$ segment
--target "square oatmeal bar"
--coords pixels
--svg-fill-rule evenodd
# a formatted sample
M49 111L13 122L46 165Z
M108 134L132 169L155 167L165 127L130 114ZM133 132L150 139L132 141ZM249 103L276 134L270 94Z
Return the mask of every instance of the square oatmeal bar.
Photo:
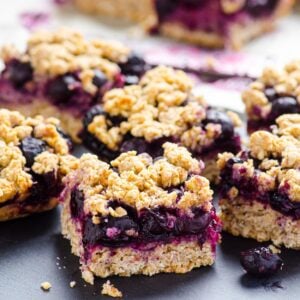
M84 12L127 19L140 23L150 32L158 32L166 36L207 47L216 48L227 46L238 48L242 46L250 40L272 29L276 21L283 15L289 12L295 0L266 0L262 1L252 0L138 0L75 0L75 5Z
M237 156L227 152L219 156L218 162L221 172L220 195L221 218L225 230L233 234L262 241L271 241L276 245L283 245L288 248L300 249L300 139L300 114L284 115L276 120L277 126L273 128L273 133L266 131L257 131L250 136L249 150L240 152Z
M212 193L208 180L200 175L203 164L192 157L186 148L170 143L165 143L163 156L155 160L147 153L138 154L134 151L124 152L109 164L101 161L95 156L90 154L85 154L80 158L79 167L76 171L68 175L64 181L65 187L61 195L63 200L62 223L62 232L66 238L70 239L72 247L72 252L80 257L81 267L83 278L92 284L94 276L106 277L111 275L130 276L134 274L152 275L163 272L185 273L196 267L214 264L216 246L220 239L220 224L212 204Z
M84 129L81 136L83 143L102 159L109 161L124 152L134 150L140 153L146 152L154 158L162 156L163 152L162 145L168 141L187 147L194 157L204 161L206 166L203 175L212 180L216 179L218 172L216 165L217 154L226 151L237 153L241 148L240 137L236 129L240 122L238 116L232 112L225 112L208 106L202 98L192 94L193 82L184 72L163 66L160 66L146 72L138 84L120 89L114 89L104 94L103 105L92 108L86 115L84 119Z
M86 40L80 33L69 29L60 29L53 32L36 32L29 37L25 51L21 52L11 45L3 46L1 55L5 66L0 75L0 107L17 110L28 116L33 116L40 114L46 117L58 117L61 121L61 125L67 133L69 133L74 141L79 142L78 135L82 128L82 117L92 106L100 102L104 92L114 87L120 87L137 82L139 77L148 67L143 59L132 53L130 49L120 43L112 41L105 41L101 39Z
M4 221L52 209L58 204L58 198L62 188L62 178L71 168L76 166L76 162L74 158L68 154L71 146L70 141L63 133L59 127L59 121L53 118L45 119L43 117L27 118L15 111L11 111L4 109L0 109L0 221Z

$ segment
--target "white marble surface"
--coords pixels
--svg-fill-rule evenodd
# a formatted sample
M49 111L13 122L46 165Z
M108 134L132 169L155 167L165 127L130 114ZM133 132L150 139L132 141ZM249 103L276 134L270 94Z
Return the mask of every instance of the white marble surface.
M64 26L71 27L80 30L87 36L93 37L98 36L104 37L110 39L118 39L130 44L140 51L147 51L160 47L169 47L174 46L178 47L178 44L163 38L155 37L148 37L144 35L134 26L126 23L82 15L70 7L62 9L52 4L51 0L11 0L7 1L0 1L0 44L9 43L16 43L20 48L24 46L27 37L30 32L21 23L20 14L27 12L46 13L49 17L48 21L40 25L40 27L53 28ZM262 66L261 60L268 64L281 64L291 59L300 58L300 16L295 13L278 22L277 30L254 41L247 46L242 50L242 54L251 57L252 61L242 66L247 71L254 69L258 74ZM197 92L204 94L211 103L215 105L221 105L241 111L243 110L239 92L229 89L224 90L210 85L197 87ZM237 63L234 67L239 67Z

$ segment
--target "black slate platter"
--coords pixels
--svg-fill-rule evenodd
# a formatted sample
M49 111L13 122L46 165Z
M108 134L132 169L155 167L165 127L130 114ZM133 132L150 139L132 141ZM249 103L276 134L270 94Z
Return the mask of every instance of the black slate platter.
M63 238L60 233L60 207L55 210L23 219L0 223L0 300L24 300L51 299L55 300L82 299L108 299L101 295L101 286L107 280L101 279L96 279L94 286L85 283L81 278L78 258L71 254L69 241ZM300 299L300 252L283 249L281 255L285 264L283 270L273 277L266 279L253 278L245 274L239 262L239 252L258 245L256 241L231 236L224 233L222 244L218 247L217 260L214 266L201 268L184 275L166 274L160 274L152 277L140 276L134 276L130 278L122 278L114 277L109 279L123 292L124 298L132 300L137 299L149 300L178 299L191 300L198 299L221 300L286 299ZM52 285L51 291L47 292L41 291L40 284L44 281L49 281ZM70 281L76 281L77 285L73 288L69 287ZM81 154L83 149L77 148L75 154Z

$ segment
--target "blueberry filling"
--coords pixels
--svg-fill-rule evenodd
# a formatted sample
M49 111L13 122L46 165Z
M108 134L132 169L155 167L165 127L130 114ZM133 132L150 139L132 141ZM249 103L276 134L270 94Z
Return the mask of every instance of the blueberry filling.
M9 80L11 81L15 88L22 88L25 84L33 79L33 70L29 62L23 62L16 60L11 60L7 65L6 71L8 75Z
M199 241L205 241L207 236L207 230L210 228L217 229L217 221L214 212L205 212L200 208L193 209L193 215L189 216L181 213L178 209L171 208L159 207L152 209L143 209L139 212L135 211L131 206L123 205L118 201L114 201L110 203L116 207L121 206L127 211L127 215L118 218L110 216L106 217L102 217L99 224L94 224L89 216L81 219L83 223L83 244L89 246L94 246L98 245L112 247L120 247L130 245L137 247L145 245L152 242L168 242L175 238L185 236L197 236Z
M191 0L155 0L155 6L160 23L169 22L177 22L182 24L191 30L201 29L210 32L226 32L229 24L239 22L243 18L259 18L271 15L275 10L279 0L247 0L243 6L239 7L236 11L224 13L224 12L219 1Z
M20 148L26 160L26 165L27 167L31 167L34 163L34 160L37 155L47 150L47 144L43 141L42 140L31 137L26 137L21 141Z
M84 195L83 192L76 188L73 191L72 189L71 196L70 206L71 216L74 218L78 218L83 216Z
M221 197L227 198L227 194L232 187L236 187L239 191L239 196L251 201L258 201L264 204L268 204L275 210L287 216L289 216L296 220L300 219L300 205L298 202L294 202L289 199L287 191L289 187L286 187L275 192L264 192L260 191L259 186L258 174L259 170L255 169L254 174L251 178L245 177L243 175L246 169L240 168L239 171L241 176L233 175L233 165L237 163L242 163L251 157L245 152L243 152L244 157L234 158L228 160L225 166L220 175L221 181L219 186L220 192ZM259 164L261 161L254 161L254 166Z
M206 118L207 119L203 120L203 125L207 125L209 123L217 124L221 125L222 129L222 133L220 137L218 138L223 139L231 138L234 134L234 126L231 120L228 115L224 112L215 110L216 109L208 109L206 113Z
M47 95L56 103L65 103L69 101L74 94L77 81L77 79L71 74L65 74L67 75L60 76L56 78L49 82L47 87L46 90Z
M241 264L246 271L248 273L252 275L260 277L273 275L281 269L282 269L283 263L282 259L276 254L272 253L270 249L265 247L259 247L241 252L240 256L240 260Z

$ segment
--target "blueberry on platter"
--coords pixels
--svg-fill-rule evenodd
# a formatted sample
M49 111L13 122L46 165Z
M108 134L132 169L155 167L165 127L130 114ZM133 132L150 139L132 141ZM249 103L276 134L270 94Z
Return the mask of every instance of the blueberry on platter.
M44 119L43 117L27 118L15 111L11 111L4 109L0 109L0 121L1 125L0 138L0 192L0 221L4 221L29 215L35 213L49 210L57 206L59 197L62 187L62 179L66 174L70 170L75 166L75 158L69 155L70 147L70 140L61 132L59 121L53 118L49 119Z
M82 119L85 113L94 105L101 102L104 93L109 89L135 83L139 78L149 67L141 57L135 54L126 46L114 41L107 41L99 39L87 40L78 32L67 29L62 29L52 32L37 32L32 34L27 41L27 46L25 52L20 52L12 45L4 46L1 51L4 67L0 75L0 104L2 108L18 110L28 116L42 115L46 117L56 117L60 119L62 128L71 136L74 141L79 142L78 134L82 128Z
M253 249L251 249L241 252L240 256L240 260L241 264L247 273L254 276L261 277L265 277L273 275L283 268L283 261L277 254L273 253L269 248L261 246Z
M84 154L79 161L79 167L64 180L65 185L62 194L63 206L61 218L62 224L62 234L71 241L73 253L80 257L82 276L88 283L93 283L94 276L106 277L111 275L128 276L135 274L153 275L162 272L185 273L196 267L214 264L216 250L216 246L220 239L220 223L212 203L212 191L209 185L209 181L200 175L203 164L192 157L186 148L168 142L162 145L163 153L160 159L155 160L147 153L139 154L135 151L124 152L109 164L99 160L94 154Z

